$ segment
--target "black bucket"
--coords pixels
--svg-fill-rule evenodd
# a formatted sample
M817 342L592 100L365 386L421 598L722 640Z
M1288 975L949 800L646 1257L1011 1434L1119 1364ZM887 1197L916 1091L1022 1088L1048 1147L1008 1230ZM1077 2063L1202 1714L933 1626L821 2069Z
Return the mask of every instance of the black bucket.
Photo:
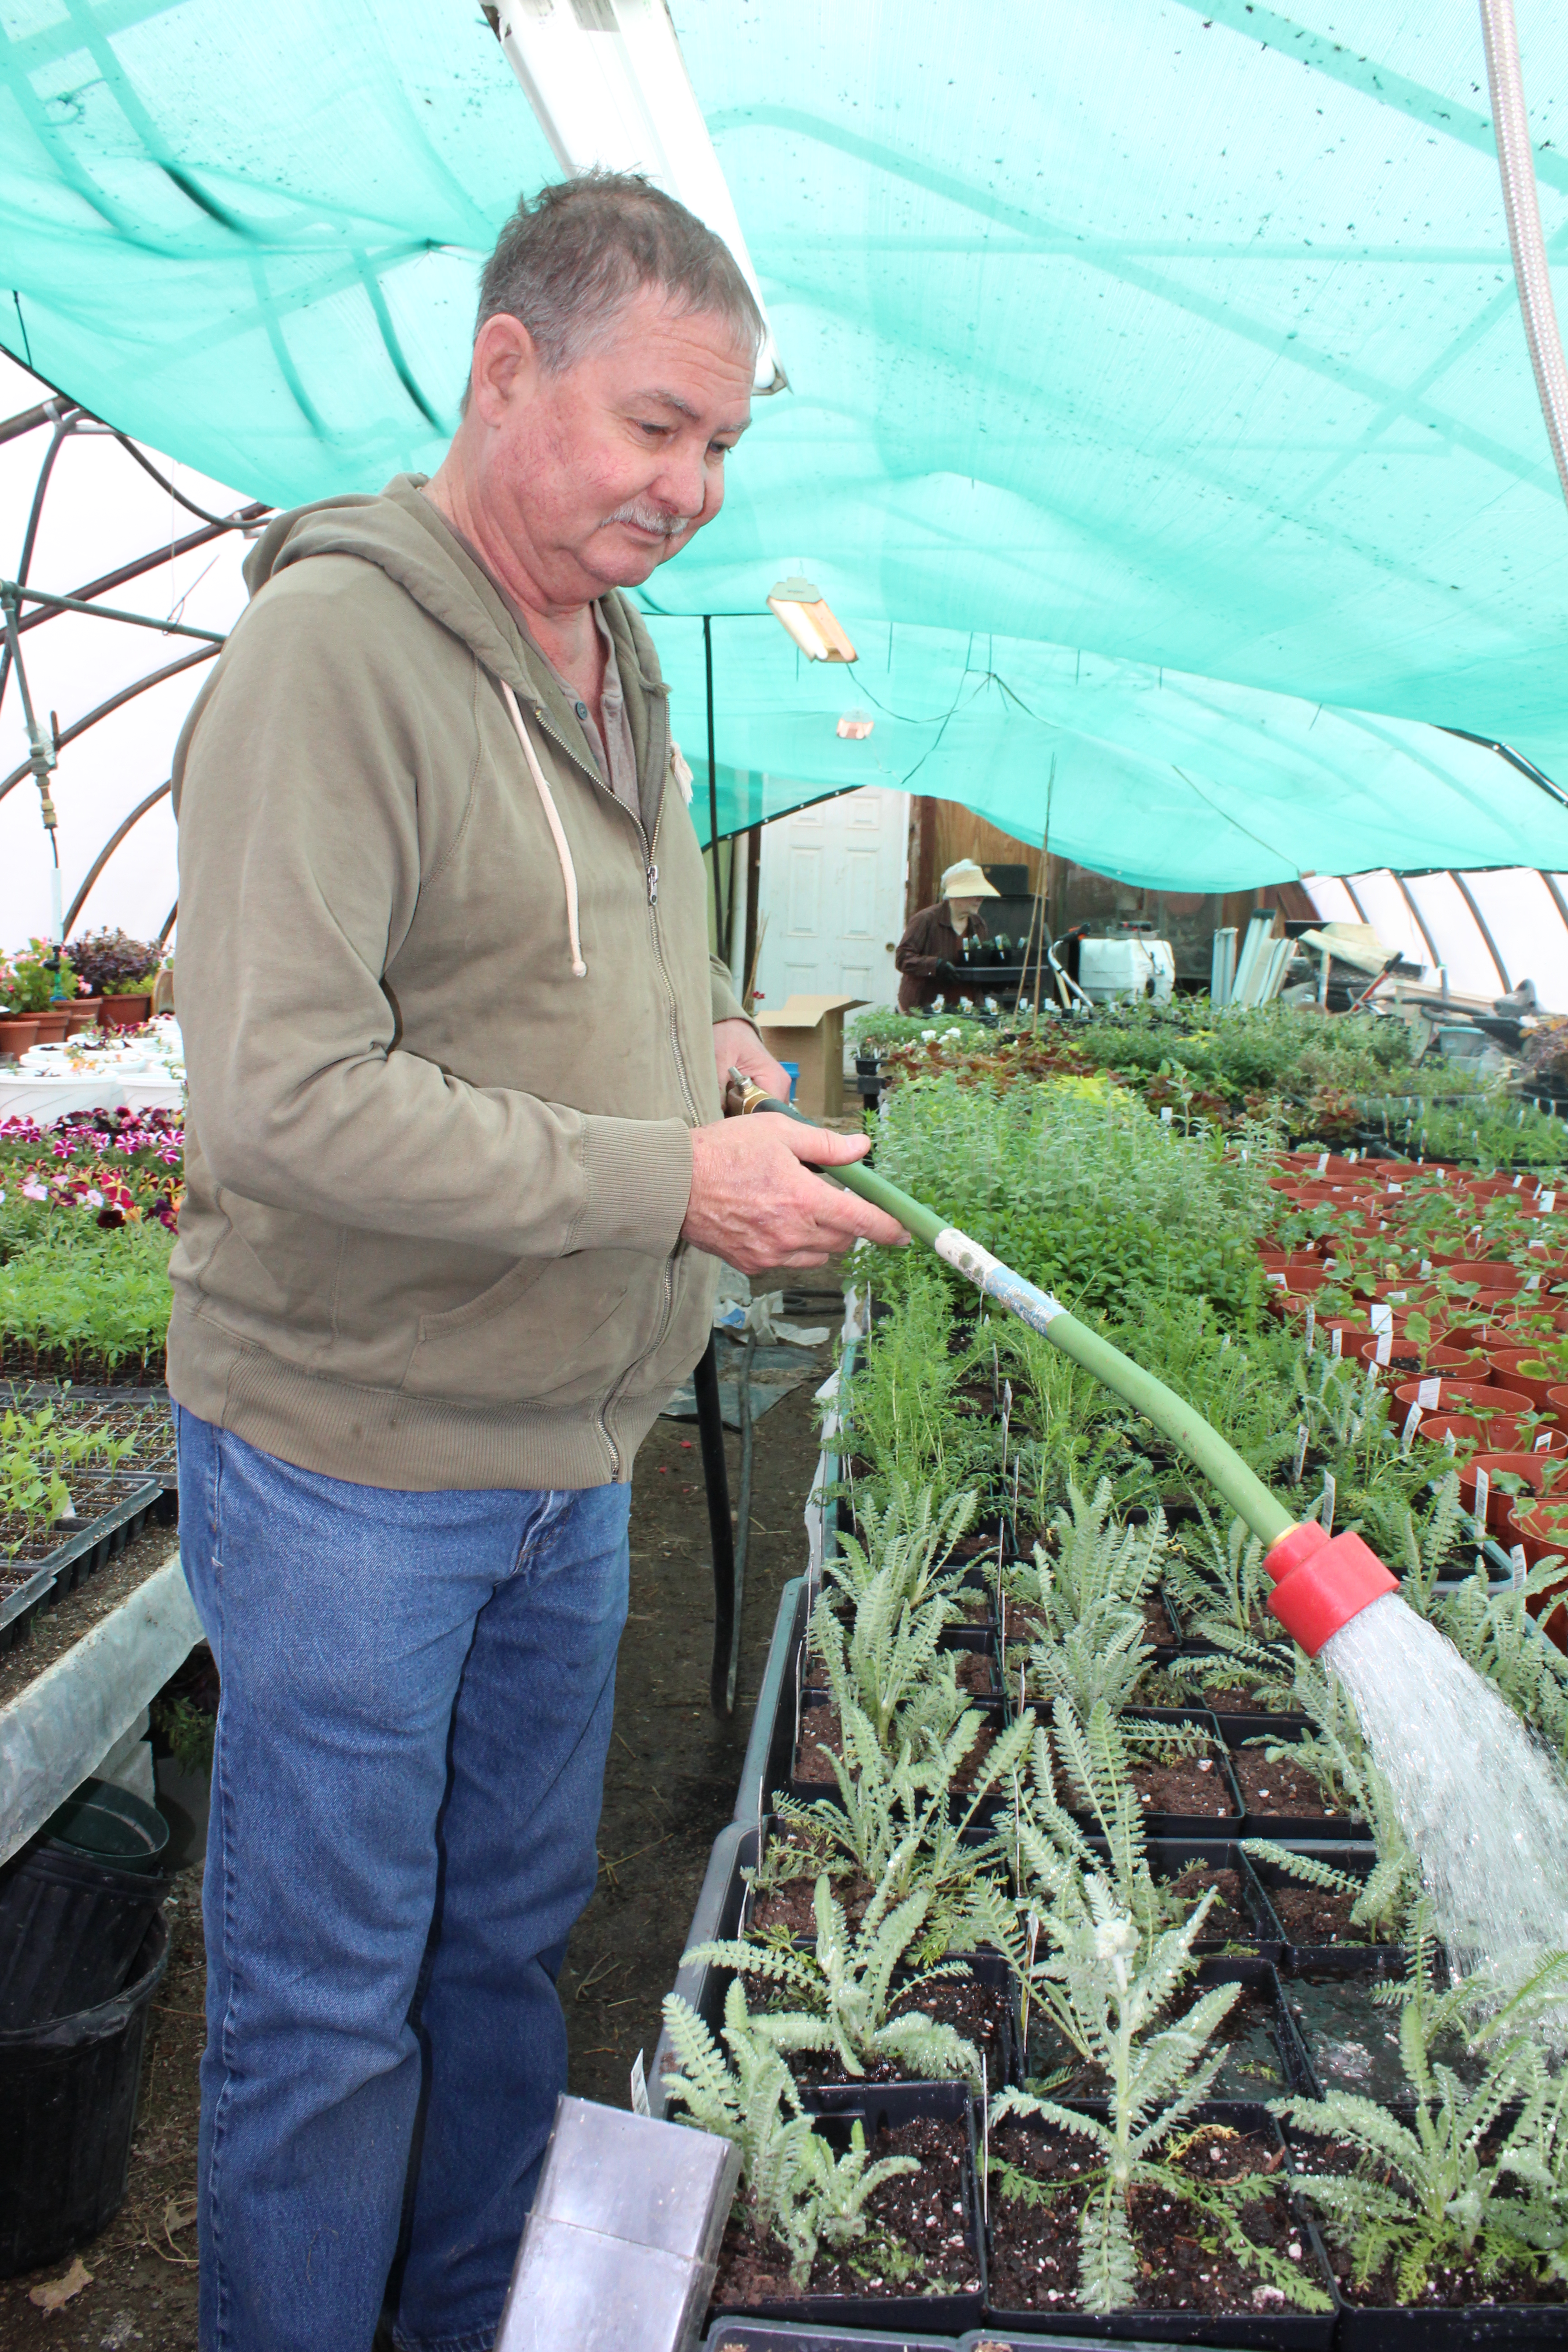
M0 2110L6 2121L0 2137L0 2277L9 2277L52 2263L102 2231L124 2199L149 2005L165 1969L169 1946L168 1928L159 1916L143 1936L127 1986L112 1999L89 2010L30 2027L0 2032Z
M61 1804L44 1825L43 1837L84 1860L108 1865L121 1871L156 1872L169 1840L169 1825L153 1806L114 1783L89 1779Z
M95 2008L122 1990L168 1885L163 1877L145 1871L107 1867L49 1842L38 1841L0 1872L0 2031L26 2028Z

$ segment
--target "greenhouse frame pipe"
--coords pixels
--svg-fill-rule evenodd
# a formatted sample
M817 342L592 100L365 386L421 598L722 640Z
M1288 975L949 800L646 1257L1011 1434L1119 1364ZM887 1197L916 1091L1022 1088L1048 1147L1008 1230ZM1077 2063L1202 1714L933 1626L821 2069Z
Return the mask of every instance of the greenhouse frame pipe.
M148 793L114 830L89 868L64 918L61 939L69 937L88 896L115 851L139 821L171 791L173 782L170 778Z
M1394 878L1416 924L1434 967L1441 963L1443 960L1437 950L1436 946L1418 903L1408 887L1404 875L1394 872Z
M34 589L19 582L0 580L0 593L8 590L27 600L51 607L55 611L71 612L155 630L162 634L189 636L220 647L226 641L226 635L150 615L142 615Z
M72 607L142 576L167 562L270 514L274 509L258 501L243 510L235 522L209 524L72 590ZM18 619L19 634L43 625L58 615L47 608Z
M60 731L55 741L58 752L104 719L148 689L204 661L213 659L221 647L216 645L204 646L130 684ZM0 782L0 801L33 773L32 763L27 760Z
M1501 981L1503 993L1509 993L1512 983L1489 928L1474 896L1461 872L1449 868L1453 880L1464 899Z

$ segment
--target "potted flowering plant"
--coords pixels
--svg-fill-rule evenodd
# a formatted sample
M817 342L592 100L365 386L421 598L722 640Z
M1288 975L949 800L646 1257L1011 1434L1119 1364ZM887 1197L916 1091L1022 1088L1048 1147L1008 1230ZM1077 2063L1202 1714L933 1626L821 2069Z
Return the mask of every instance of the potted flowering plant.
M99 929L71 943L71 960L91 996L101 1000L100 1021L105 1027L132 1027L149 1018L153 990L162 956L157 944L132 940L121 929Z
M11 1051L26 1051L27 1043L61 1043L66 1034L69 1003L78 994L75 969L53 942L33 938L26 951L4 960L2 981L7 1013L25 1021L37 1021L32 1038L10 1044Z

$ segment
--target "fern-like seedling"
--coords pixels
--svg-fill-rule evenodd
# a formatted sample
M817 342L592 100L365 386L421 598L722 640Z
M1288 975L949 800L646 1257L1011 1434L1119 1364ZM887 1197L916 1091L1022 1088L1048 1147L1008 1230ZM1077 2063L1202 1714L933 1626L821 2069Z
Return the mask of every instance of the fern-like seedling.
M814 1890L817 1938L809 1952L735 1939L703 1943L683 1955L682 1963L727 1967L795 1997L800 2006L760 2011L752 2020L753 2031L779 2051L834 2053L848 2075L862 2076L869 2064L889 2060L917 2077L982 2079L979 2055L972 2042L919 2009L889 2015L895 1977L919 1945L931 1899L923 1888L890 1908L880 1888L853 1937L825 1873ZM940 1962L906 1973L899 1988L900 1997L966 1972L958 1964Z
M972 1526L979 1507L978 1492L973 1488L949 1496L939 1507L931 1486L917 1489L903 1475L894 1473L884 1506L868 1495L858 1502L857 1516L864 1543L849 1533L839 1536L837 1556L826 1563L826 1574L856 1601L876 1583L883 1582L894 1604L902 1600L918 1608L935 1594L950 1592L963 1572L963 1563L952 1563L952 1549Z

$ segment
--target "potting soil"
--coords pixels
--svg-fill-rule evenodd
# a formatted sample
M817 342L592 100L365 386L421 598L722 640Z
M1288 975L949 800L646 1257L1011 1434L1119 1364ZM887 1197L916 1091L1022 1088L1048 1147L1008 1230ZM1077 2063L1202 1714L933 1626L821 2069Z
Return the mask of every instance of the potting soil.
M920 2169L885 2181L866 2202L866 2234L841 2256L825 2245L804 2289L794 2282L787 2252L775 2238L757 2242L739 2220L732 2220L724 2238L713 2298L714 2311L752 2309L801 2296L927 2295L977 2291L979 2281L963 2194L965 2135L961 2125L931 2118L921 2118L868 2139L869 2157L912 2156Z
M1323 1817L1326 1825L1344 1822L1349 1817L1331 1810L1320 1782L1303 1767L1282 1758L1270 1758L1262 1747L1244 1747L1231 1751L1230 1762L1240 1788L1248 1815L1259 1817Z
M1342 2243L1335 2234L1335 2223L1328 2215L1315 2214L1341 2294L1347 2302L1366 2308L1448 2309L1490 2305L1559 2307L1568 2301L1568 2281L1546 2282L1507 2273L1484 2276L1476 2264L1436 2265L1425 2286L1415 2296L1402 2291L1394 2257L1383 2263L1363 2281L1357 2279L1348 2238ZM1352 2174L1356 2168L1354 2149L1347 2143L1330 2140L1293 2147L1291 2162L1295 2173ZM1478 2152L1484 2165L1495 2157L1495 2145L1483 2140ZM1561 2340L1562 2322L1551 2323L1549 2340Z
M997 2084L1005 2078L1013 1992L1011 1984L990 1984L966 1973L933 1980L891 1996L888 2007L891 2018L919 2012L949 2027L972 2043L985 2063L985 2080ZM785 2059L791 2073L803 2090L851 2080L837 2051L788 2053ZM885 2058L866 2061L863 2074L852 2079L872 2085L931 2079L929 2072L923 2074ZM793 1995L770 2005L754 1996L751 2004L755 2011L773 2005L792 2009L799 2005Z
M1089 2140L1034 2134L1008 2122L992 2134L990 2190L991 2252L989 2302L996 2311L1070 2310L1076 2305L1079 2273L1078 2226L1086 2178L1097 2170ZM1291 2308L1282 2290L1268 2286L1223 2248L1216 2226L1183 2202L1142 2187L1133 2191L1130 2210L1141 2279L1135 2310L1280 2314ZM1200 2128L1173 2160L1173 2168L1200 2183L1258 2176L1259 2194L1241 2209L1247 2237L1300 2265L1305 2285L1319 2284L1311 2252L1276 2177L1282 2173L1283 2152L1260 2137L1213 2124ZM1010 2185L1004 2167L1055 2192L1035 2203Z

